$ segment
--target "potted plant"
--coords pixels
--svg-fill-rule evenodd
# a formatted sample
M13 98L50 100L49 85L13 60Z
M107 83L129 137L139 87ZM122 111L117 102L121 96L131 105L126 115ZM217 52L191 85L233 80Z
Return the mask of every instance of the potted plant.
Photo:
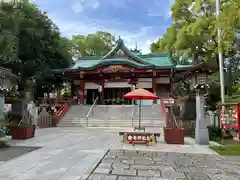
M18 116L19 117L20 117L20 121L19 122L15 120L8 126L12 129L11 130L12 139L20 139L22 140L31 138L35 136L35 133L36 125L33 125L32 122L31 115L28 114L30 113L24 113L24 115L23 116ZM16 114L15 117L17 117L17 116ZM17 122L19 123L16 123Z
M166 127L164 127L164 138L166 143L169 144L184 144L184 128L180 128L178 125L177 121L177 117L176 117L174 112L180 111L178 106L176 104L172 104L174 105L168 107L168 117Z

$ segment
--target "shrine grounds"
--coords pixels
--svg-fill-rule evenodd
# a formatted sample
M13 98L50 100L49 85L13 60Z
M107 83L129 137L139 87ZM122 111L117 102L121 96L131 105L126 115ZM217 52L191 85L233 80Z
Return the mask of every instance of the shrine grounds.
M157 145L149 146L139 145L133 146L122 143L122 139L118 136L119 128L83 128L78 127L74 128L53 128L37 129L35 138L22 141L14 140L10 142L11 146L7 154L5 150L5 157L0 149L0 179L5 180L86 180L138 180L189 179L204 180L208 179L219 180L236 180L240 179L240 157L221 157L207 147L209 146L200 146L195 144L193 139L189 138L185 138L185 145L171 145L165 144L161 133L159 140Z

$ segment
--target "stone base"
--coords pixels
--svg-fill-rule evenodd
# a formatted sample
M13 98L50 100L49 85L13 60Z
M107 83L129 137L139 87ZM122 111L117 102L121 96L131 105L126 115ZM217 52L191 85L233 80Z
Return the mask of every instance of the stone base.
M6 143L12 139L12 137L10 136L4 136L6 137L1 137L0 140L1 142L5 142Z
M204 129L195 129L195 142L200 145L209 145L209 136L208 129L206 128L202 128Z

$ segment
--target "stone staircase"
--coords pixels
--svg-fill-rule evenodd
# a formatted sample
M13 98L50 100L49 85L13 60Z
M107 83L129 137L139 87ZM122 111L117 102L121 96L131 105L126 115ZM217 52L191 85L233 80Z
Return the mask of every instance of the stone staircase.
M69 127L82 126L86 126L86 116L91 107L91 105L72 105L69 110L63 118L62 118L57 126L60 127Z
M139 107L136 105L95 105L87 119L86 116L92 106L84 105L76 105L71 107L69 111L60 122L58 125L62 127L66 126L70 126L75 127L73 126L94 127L127 127L138 126L139 122ZM165 124L161 107L162 106L157 104L155 105L142 105L141 122L141 126L150 127L163 127Z

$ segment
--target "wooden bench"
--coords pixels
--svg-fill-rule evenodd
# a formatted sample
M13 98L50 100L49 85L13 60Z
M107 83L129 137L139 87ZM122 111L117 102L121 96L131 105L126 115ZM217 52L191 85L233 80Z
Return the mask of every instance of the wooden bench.
M123 132L118 132L120 133L118 134L123 136L123 140L125 143L134 145L137 144L144 144L149 145L150 143L155 144L157 143L157 137L160 137L160 133L154 133L143 131L137 131L127 132L121 131Z

